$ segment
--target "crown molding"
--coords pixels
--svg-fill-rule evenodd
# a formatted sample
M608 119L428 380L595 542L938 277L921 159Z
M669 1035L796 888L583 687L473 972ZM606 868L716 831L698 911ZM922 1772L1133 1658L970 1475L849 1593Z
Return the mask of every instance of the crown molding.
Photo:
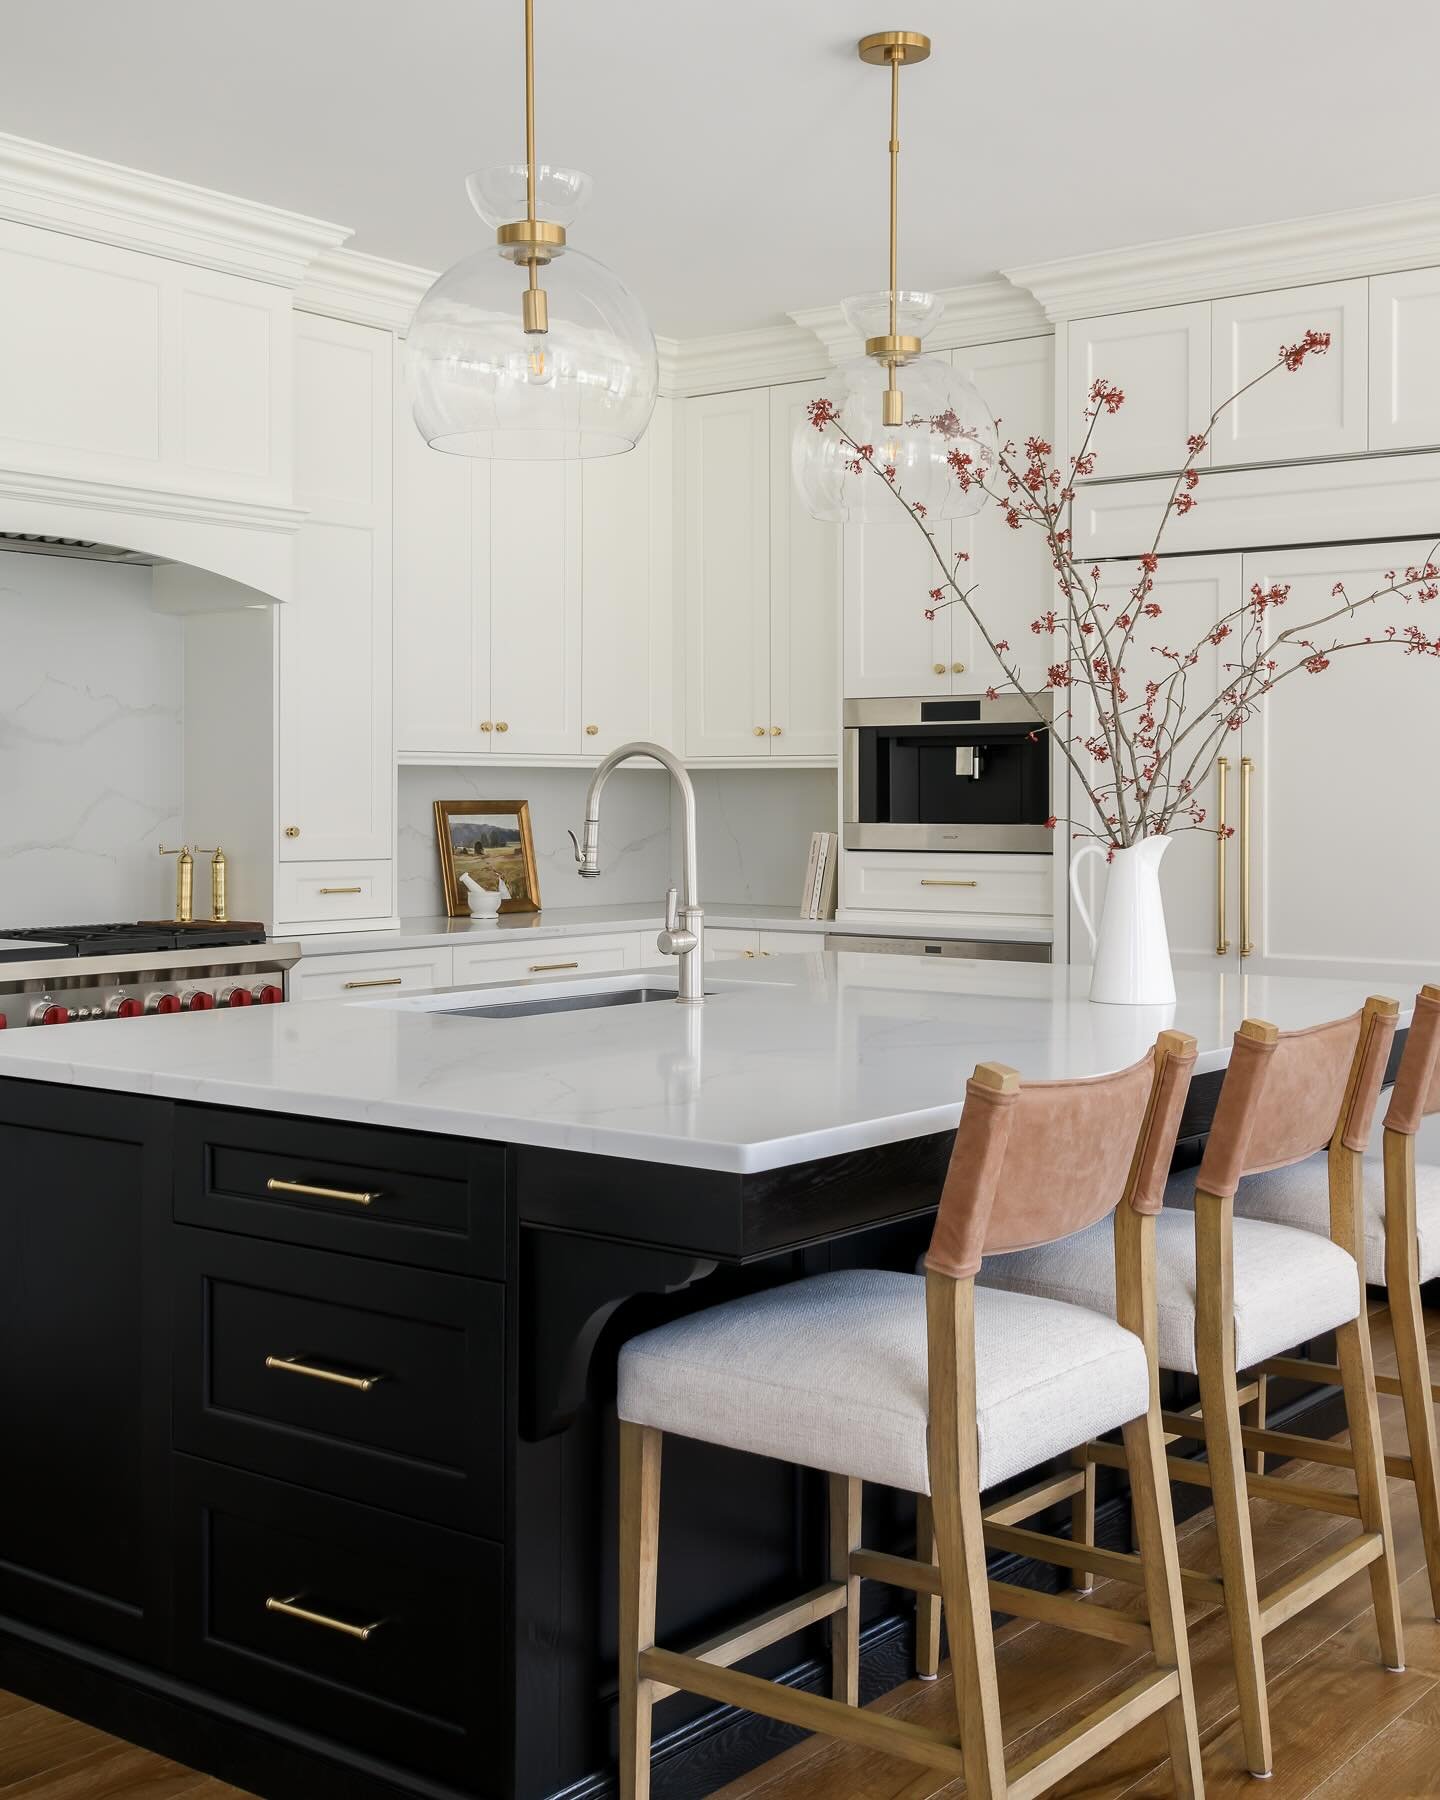
M942 351L981 343L1048 334L1051 328L1044 312L1033 296L1005 277L995 276L984 281L937 291L945 306L942 315L925 337L926 351ZM792 321L819 339L833 364L862 355L863 341L850 327L839 304L791 312Z
M351 235L347 228L0 132L0 217L293 288L317 255L342 243Z
M1440 263L1440 195L1427 195L1399 202L1175 239L1014 268L1004 272L1010 281L1031 292L1050 321L1208 299L1316 282L1365 276Z
M299 309L405 333L420 301L438 276L431 271L344 248L322 250L295 291L293 304Z
M824 350L813 335L789 323L689 339L658 338L661 392L676 398L804 380L823 374L830 364Z

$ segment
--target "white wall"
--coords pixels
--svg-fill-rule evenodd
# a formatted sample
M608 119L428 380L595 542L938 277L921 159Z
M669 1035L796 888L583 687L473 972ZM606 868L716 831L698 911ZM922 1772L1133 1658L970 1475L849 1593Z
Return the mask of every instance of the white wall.
M605 788L601 817L602 878L587 882L578 878L566 829L580 830L589 778L588 770L401 767L399 774L399 911L406 919L444 912L431 810L434 799L529 799L543 904L555 908L661 901L673 863L678 867L679 811L672 808L669 776L639 766L616 771ZM836 826L836 776L829 770L696 771L693 776L698 804L701 898L704 904L747 901L785 906L797 905L811 831Z
M164 917L173 911L174 863L157 857L157 845L178 843L182 805L183 622L149 609L151 570L24 554L0 553L0 927Z

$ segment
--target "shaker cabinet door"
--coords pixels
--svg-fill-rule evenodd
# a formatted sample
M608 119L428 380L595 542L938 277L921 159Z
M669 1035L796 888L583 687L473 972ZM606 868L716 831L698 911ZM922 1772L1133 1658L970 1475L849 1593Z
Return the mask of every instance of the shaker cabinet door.
M1187 436L1204 430L1211 411L1210 307L1206 302L1155 308L1071 322L1068 327L1067 413L1073 453L1078 454L1085 428L1083 416L1092 384L1099 379L1122 390L1126 400L1116 413L1100 415L1090 440L1097 477L1108 479L1178 470L1185 461ZM1200 466L1206 466L1209 453L1201 453Z
M796 429L806 421L806 404L817 395L817 383L810 381L770 389L770 751L772 758L834 756L837 752L839 716L840 564L841 526L812 518L797 492L791 472L791 445Z
M582 750L581 685L581 480L579 463L495 462L490 467L490 634L494 752L511 754L576 755Z
M1370 316L1369 447L1373 452L1440 446L1440 269L1432 268L1373 277L1369 282Z
M699 397L687 402L684 431L685 541L686 751L691 758L769 758L771 738L770 648L769 395L764 389Z
M1368 283L1362 278L1251 295L1213 303L1212 406L1218 407L1232 395L1240 396L1215 425L1212 443L1212 464L1248 464L1364 453L1368 442ZM1244 394L1239 391L1277 360L1280 347L1298 342L1311 327L1331 334L1329 351L1308 358L1298 371L1275 373Z
M307 315L296 324L296 498L310 513L297 538L295 597L279 609L279 744L280 856L284 861L390 857L392 853L393 775L391 677L391 335L387 332Z
M913 521L901 516L898 504L896 521L843 526L844 694L846 698L949 695L952 691L952 607L941 608L932 621L925 614L936 607L928 592L941 582L932 550ZM933 532L943 553L950 556L951 526L941 522Z

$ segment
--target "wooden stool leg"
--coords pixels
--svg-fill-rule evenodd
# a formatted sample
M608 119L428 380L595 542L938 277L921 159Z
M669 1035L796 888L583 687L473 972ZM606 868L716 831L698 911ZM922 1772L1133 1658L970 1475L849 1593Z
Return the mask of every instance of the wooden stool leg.
M1420 1296L1414 1184L1414 1138L1389 1131L1385 1132L1386 1278L1408 1439L1434 1615L1440 1619L1440 1474L1437 1470L1437 1445L1428 1354Z
M1180 1693L1166 1708L1166 1723L1175 1794L1182 1800L1195 1800L1204 1793L1197 1715L1180 1578L1180 1569L1162 1429L1158 1416L1151 1414L1129 1423L1123 1430L1134 1514L1143 1566L1149 1620L1157 1664L1178 1670Z
M1255 1398L1242 1406L1241 1413L1242 1425L1260 1430L1266 1429L1268 1417L1268 1375L1260 1371L1253 1377L1256 1393ZM1258 1450L1246 1452L1246 1463L1250 1473L1265 1474L1265 1452Z
M659 1431L620 1421L619 1718L620 1800L649 1800L653 1694L653 1683L639 1678L638 1662L641 1652L654 1647L656 1604L662 1435Z
M1383 1555L1369 1565L1373 1601L1382 1664L1394 1672L1404 1667L1404 1649L1390 1512L1367 1317L1363 1309L1358 1319L1338 1329L1336 1336L1363 1529L1381 1534Z
M929 1449L933 1521L949 1639L967 1800L1003 1800L1007 1787L981 1509L975 1391L973 1282L929 1273L927 1277L931 1431Z
M931 1682L939 1677L942 1607L939 1595L920 1593L916 1600L916 1667L918 1679ZM936 1546L932 1504L928 1496L917 1496L916 1531L916 1556L919 1561L934 1564L936 1560Z
M1095 1539L1096 1483L1097 1465L1087 1459L1082 1462L1083 1487L1071 1499L1071 1529L1072 1541L1092 1546ZM1083 1594L1092 1593L1094 1583L1094 1573L1077 1569L1071 1572L1070 1582L1073 1589Z
M1235 1355L1232 1234L1233 1200L1196 1192L1197 1305L1196 1348L1205 1439L1212 1476L1212 1494L1245 1753L1250 1772L1267 1777L1273 1769L1261 1625L1240 1420Z
M860 1578L851 1573L851 1554L861 1547L862 1482L857 1479L831 1473L829 1480L830 1579L847 1583L847 1599L843 1611L831 1618L832 1697L852 1707L859 1704L859 1610Z

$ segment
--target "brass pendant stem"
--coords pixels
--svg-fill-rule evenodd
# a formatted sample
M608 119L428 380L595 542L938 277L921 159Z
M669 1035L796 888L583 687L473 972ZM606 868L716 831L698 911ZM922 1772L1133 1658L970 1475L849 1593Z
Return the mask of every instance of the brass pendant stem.
M899 138L900 74L903 58L897 49L890 52L891 92L891 109L889 151L890 162L889 305L889 329L891 337L898 336L897 298L898 280L898 166L900 145Z
M534 11L533 0L524 0L525 38L525 106L527 173L527 218L533 224L536 218L536 193L537 185L534 116Z

